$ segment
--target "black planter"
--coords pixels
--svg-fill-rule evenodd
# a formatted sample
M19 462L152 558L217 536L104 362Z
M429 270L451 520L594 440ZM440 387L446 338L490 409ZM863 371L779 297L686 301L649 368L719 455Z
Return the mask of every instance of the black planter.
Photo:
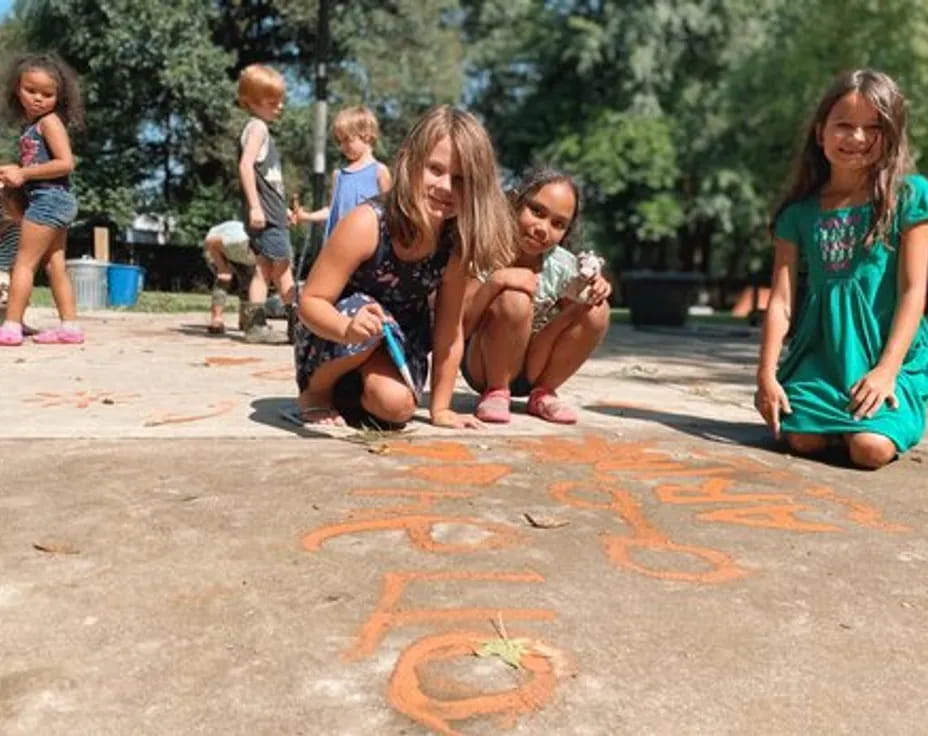
M637 327L662 325L663 326L682 326L687 323L689 308L696 301L699 287L706 281L700 272L665 272L641 270L625 272L622 276L622 284L625 301L629 308L632 324Z

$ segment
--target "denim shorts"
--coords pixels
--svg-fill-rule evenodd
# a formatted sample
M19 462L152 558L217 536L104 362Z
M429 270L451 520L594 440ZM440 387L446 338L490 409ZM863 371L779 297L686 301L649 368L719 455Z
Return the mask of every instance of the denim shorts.
M35 188L27 194L27 206L23 217L33 223L54 228L67 228L76 218L78 207L75 195L68 189L58 186Z
M258 255L272 261L292 261L292 251L290 241L289 230L271 225L261 230L248 230L252 250Z

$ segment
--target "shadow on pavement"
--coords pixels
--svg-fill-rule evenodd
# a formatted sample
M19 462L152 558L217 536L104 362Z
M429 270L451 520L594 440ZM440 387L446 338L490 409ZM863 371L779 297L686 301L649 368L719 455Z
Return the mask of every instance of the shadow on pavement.
M766 426L759 422L735 422L685 414L681 414L634 407L619 407L589 404L583 407L589 411L609 416L641 420L658 423L696 437L719 443L744 445L778 452L781 448L780 443L772 438Z

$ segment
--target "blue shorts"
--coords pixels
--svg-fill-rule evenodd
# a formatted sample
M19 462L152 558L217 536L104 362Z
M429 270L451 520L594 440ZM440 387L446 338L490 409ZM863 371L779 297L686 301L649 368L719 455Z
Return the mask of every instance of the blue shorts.
M78 207L75 195L68 189L58 186L48 186L34 189L27 193L27 204L23 218L35 224L61 229L66 228L73 222L77 215Z
M271 225L261 230L248 230L251 248L258 256L262 256L271 261L292 261L292 251L290 241L289 230Z

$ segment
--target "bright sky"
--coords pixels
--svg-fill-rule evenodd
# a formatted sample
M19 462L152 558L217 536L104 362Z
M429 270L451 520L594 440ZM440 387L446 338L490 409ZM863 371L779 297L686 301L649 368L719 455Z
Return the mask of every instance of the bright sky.
M10 10L14 0L0 0L0 18L6 15Z

